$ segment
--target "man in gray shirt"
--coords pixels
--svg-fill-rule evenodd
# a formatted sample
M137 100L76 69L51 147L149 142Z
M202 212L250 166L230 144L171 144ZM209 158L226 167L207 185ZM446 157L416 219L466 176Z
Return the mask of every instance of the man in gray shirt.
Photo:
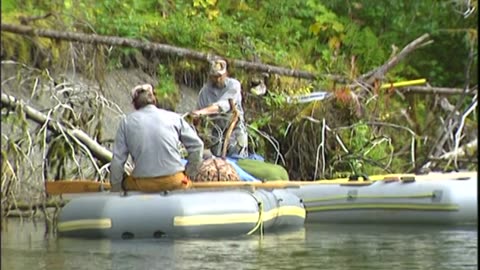
M231 115L232 109L229 104L229 99L233 99L234 103L239 114L238 120L231 135L227 148L227 156L231 156L235 155L241 157L247 157L247 148L248 138L244 118L244 113L242 105L241 85L239 81L233 78L228 77L227 70L227 64L225 60L218 59L211 62L208 82L204 85L200 91L197 103L197 109L191 112L192 116L211 115L222 113L228 113L225 115L219 115L212 117L215 127L212 132L213 140L211 150L215 156L221 156L225 134L231 121Z
M110 179L113 191L118 190L121 183L123 189L150 192L183 188L188 188L191 184L189 179L194 177L201 162L204 145L193 128L177 113L157 108L156 106L157 101L151 84L143 84L132 89L132 102L136 110L121 120L115 139L113 150L113 157L110 168L111 172ZM134 169L131 176L123 180L124 166L130 153L134 163ZM188 162L186 167L182 164L179 144L184 145L188 153Z

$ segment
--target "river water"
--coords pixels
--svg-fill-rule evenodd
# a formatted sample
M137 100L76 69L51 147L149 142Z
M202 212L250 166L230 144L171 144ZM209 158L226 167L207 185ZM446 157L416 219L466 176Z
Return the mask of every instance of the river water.
M45 235L45 224L40 221L35 222L10 218L2 224L1 245L1 269L13 270L22 269L46 269L50 270L69 269L229 269L332 269L390 269L448 269L457 270L478 268L478 249L477 226L454 227L450 226L374 225L331 225L307 224L301 230L265 234L264 236L250 236L242 238L216 239L186 239L124 240L88 240L61 238Z

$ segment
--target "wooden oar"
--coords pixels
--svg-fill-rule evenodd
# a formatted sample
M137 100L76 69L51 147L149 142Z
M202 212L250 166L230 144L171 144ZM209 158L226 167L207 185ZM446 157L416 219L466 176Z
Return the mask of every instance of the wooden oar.
M71 181L66 180L62 181L47 181L45 184L45 190L48 195L58 195L72 193L84 193L99 192L105 190L110 190L111 186L110 183L106 183L95 181L85 180L81 180Z
M222 149L221 158L225 161L230 137L239 119L239 113L235 103L232 99L228 99L229 104L232 112L231 120L227 130L226 133L222 147Z
M432 173L424 175L404 174L398 174L376 175L370 176L368 180L362 180L352 181L347 178L342 178L330 180L304 181L282 181L254 182L245 182L241 181L237 182L194 182L192 187L197 189L210 188L262 188L266 189L287 188L292 188L309 185L324 185L335 184L364 185L383 180L390 181L410 180L414 179L417 181L424 181L447 180L447 179L458 180L472 178L477 178L477 172L473 171L467 172L437 173ZM69 181L64 181L46 182L46 192L50 195L57 195L71 193L87 193L98 192L104 190L109 190L111 187L109 183L105 183L85 180Z
M280 181L258 182L246 182L242 181L234 182L229 181L203 182L193 182L192 188L196 189L217 188L252 188L269 189L292 188L296 188L304 185L348 183L354 185L361 185L373 182L371 181L350 181L352 182L344 181L340 182L336 181L331 182L327 181L290 181L278 180ZM103 183L95 181L81 180L74 181L64 181L46 182L46 192L50 195L57 195L75 193L92 193L106 190L110 190L111 186L109 183Z

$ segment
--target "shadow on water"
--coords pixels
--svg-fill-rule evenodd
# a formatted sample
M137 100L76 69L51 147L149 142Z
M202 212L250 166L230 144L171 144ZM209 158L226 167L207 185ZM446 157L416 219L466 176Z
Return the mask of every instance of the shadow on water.
M90 240L52 237L44 235L44 227L40 222L36 224L28 221L22 223L15 219L9 219L2 232L2 269L47 269L51 270L62 269L293 269L477 269L477 226L450 227L442 226L380 225L332 225L306 224L305 228L295 231L271 234L238 238L208 239L168 239L136 240Z

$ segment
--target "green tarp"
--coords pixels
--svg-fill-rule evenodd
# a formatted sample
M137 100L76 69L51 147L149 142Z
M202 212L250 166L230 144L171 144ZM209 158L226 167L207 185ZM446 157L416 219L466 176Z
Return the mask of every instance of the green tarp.
M237 161L237 165L250 174L260 180L268 181L277 180L289 180L288 171L287 173L286 169L279 165L266 162L258 160L248 159L240 159Z

